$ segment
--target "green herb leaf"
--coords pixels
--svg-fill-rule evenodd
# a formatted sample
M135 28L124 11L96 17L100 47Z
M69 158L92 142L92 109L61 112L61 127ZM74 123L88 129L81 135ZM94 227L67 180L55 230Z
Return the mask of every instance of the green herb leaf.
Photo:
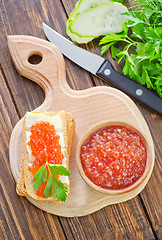
M130 64L128 60L128 57L126 57L125 64L123 68L123 72L125 76L126 75L129 73Z
M155 87L160 97L162 97L162 77L158 77L155 83Z
M35 173L34 177L36 178L33 185L35 191L40 185L43 185L41 184L47 180L47 176L46 165L42 165L44 166L41 166L37 172Z
M123 15L128 21L129 19L128 25L127 23L128 27L131 27L139 23L144 23L144 22L141 17L140 13L135 11L136 12L129 12L123 13Z
M111 46L111 52L112 56L116 61L117 55L118 54L120 53L120 49L117 48L113 46Z
M123 34L116 34L112 33L108 35L107 35L101 39L100 43L98 44L101 45L108 42L123 41L125 41L126 37L124 32L121 33Z
M147 38L154 41L154 40L158 40L159 38L159 37L156 32L154 28L150 27L146 27L144 30L145 34L146 34Z
M45 196L48 197L50 196L52 189L53 181L52 176L54 175L50 174L48 178L48 179L44 192Z
M52 179L53 187L53 198L56 198L56 196L58 200L65 201L66 199L68 190L67 187L66 187L57 179L52 175L52 177L53 181Z
M136 37L142 40L143 41L147 40L146 39L146 37L144 31L143 23L140 23L136 24L136 25L132 27L132 31L135 37Z
M54 175L58 175L59 173L59 175L70 176L70 174L69 170L68 170L63 166L54 165L50 165L50 170L52 171Z
M44 182L47 181L47 183L44 192L45 196L48 197L50 196L52 191L53 191L53 196L54 200L56 197L58 200L65 201L67 196L68 190L68 188L64 186L64 184L57 179L54 175L70 176L70 172L65 167L60 165L61 166L50 164L47 161L46 164L40 167L36 174L33 176L36 177L33 186L35 190ZM47 168L49 172L48 180L47 177Z
M146 82L147 86L147 88L151 88L149 89L154 88L152 83L150 79L150 77L148 73L148 72L144 66L143 65L143 69L142 78L144 78Z
M106 45L101 48L101 55L103 55L110 47L111 46L115 44L117 42L112 42Z

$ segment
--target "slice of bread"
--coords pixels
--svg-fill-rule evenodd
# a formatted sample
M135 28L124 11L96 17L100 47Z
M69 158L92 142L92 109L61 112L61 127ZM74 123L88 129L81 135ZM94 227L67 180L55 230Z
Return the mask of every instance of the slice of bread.
M34 159L29 152L29 147L27 143L29 139L27 139L29 134L30 128L32 125L36 123L41 121L45 121L51 123L52 120L56 129L56 133L60 131L60 135L62 135L62 139L64 147L63 146L62 151L64 155L65 166L68 170L69 168L69 160L71 149L73 137L75 129L75 124L73 116L71 114L64 111L56 112L46 112L43 111L39 112L35 112L27 113L24 118L23 125L23 155L22 160L19 177L17 183L16 190L18 194L18 195L25 196L29 196L33 198L38 200L49 201L56 203L57 203L61 202L56 199L52 199L51 197L46 198L40 197L37 196L33 187L33 177L30 171L29 170L29 165L33 164ZM64 185L69 189L70 188L69 181L65 181ZM65 177L60 176L60 181L64 181L67 176ZM59 122L61 121L62 123Z

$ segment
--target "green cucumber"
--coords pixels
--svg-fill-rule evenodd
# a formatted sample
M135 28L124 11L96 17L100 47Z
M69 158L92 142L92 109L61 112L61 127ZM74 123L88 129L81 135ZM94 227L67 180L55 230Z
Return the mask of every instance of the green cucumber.
M109 3L112 1L110 0L81 0L77 2L72 13L70 14L69 18L72 18L73 15L73 18L76 14L85 12L85 11L89 10L94 7L101 4L105 3Z
M98 5L85 12L76 15L74 19L75 20L69 20L69 29L71 33L76 35L79 37L87 37L94 38L98 37L102 35L105 35L109 33L115 33L120 32L123 30L121 25L125 22L125 20L122 16L121 13L127 12L128 10L125 6L119 3L113 2L115 3L106 3Z
M76 42L80 44L85 43L87 43L93 40L95 38L91 37L80 37L77 35L73 33L68 29L70 28L67 28L66 31L67 35L72 39L72 41Z
M104 3L108 3L112 0L79 0L76 4L73 11L72 12L69 17L66 26L66 32L69 37L74 41L80 43L86 43L94 39L92 38L94 37L79 37L75 34L71 32L69 28L70 22L74 20L77 14L83 13L84 12L88 10L89 10L97 5L99 5Z

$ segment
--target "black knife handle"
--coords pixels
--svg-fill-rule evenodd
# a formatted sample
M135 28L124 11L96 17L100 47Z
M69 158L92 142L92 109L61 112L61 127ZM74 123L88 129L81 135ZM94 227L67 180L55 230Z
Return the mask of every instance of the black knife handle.
M134 81L115 71L110 63L106 59L97 72L96 75L103 79L103 80L111 83L120 89L124 92L140 102L154 111L160 115L162 115L162 99L150 90Z

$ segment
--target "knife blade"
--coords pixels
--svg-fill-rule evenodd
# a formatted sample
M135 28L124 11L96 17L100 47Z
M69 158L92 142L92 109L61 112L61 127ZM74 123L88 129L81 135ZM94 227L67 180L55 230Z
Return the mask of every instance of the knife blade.
M44 23L43 24L43 29L47 39L58 47L62 53L62 54L75 63L86 70L99 77L103 80L112 84L147 107L162 116L162 99L157 95L153 92L145 87L117 72L113 68L110 62L102 57L96 54L90 52L82 48L75 45L75 44L64 37Z

